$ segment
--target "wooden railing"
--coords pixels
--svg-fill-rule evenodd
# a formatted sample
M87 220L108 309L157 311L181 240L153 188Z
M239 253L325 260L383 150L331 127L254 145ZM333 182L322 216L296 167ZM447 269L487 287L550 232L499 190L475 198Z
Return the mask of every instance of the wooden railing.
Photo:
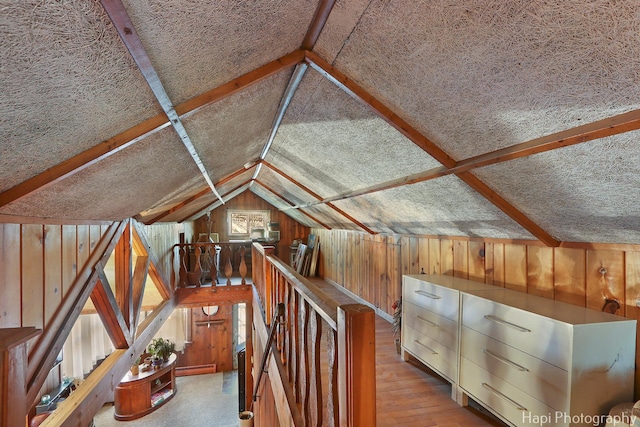
M263 318L265 326L271 322L279 303L285 303L284 319L279 320L275 343L271 346L272 358L268 371L273 398L264 401L276 403L277 419L263 420L268 413L261 405L260 398L256 403L256 421L261 426L278 421L280 425L331 426L370 426L376 424L375 339L375 315L372 309L361 304L339 304L273 254L274 248L254 244L252 250L252 278L263 309L264 317L256 320L258 314L254 303L254 321L257 333L254 342L254 354L259 357L265 350L266 333L257 329ZM258 368L254 363L254 379ZM265 391L258 391L259 398Z
M179 262L179 269L177 287L200 286L209 280L214 284L231 284L231 277L240 277L242 284L246 284L248 269L245 257L249 253L251 242L219 242L213 243L199 242L190 244L181 242L173 246L177 251ZM220 283L220 278L226 278L226 283Z

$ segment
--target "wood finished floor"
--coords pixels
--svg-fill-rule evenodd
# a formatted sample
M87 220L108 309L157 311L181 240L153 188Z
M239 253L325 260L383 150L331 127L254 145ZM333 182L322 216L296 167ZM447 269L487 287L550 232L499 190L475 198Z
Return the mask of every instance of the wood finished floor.
M451 384L415 360L404 362L396 351L394 339L391 329L391 324L380 316L376 316L376 395L377 426L382 427L386 426L445 427L506 427L504 423L477 405L461 407L451 398ZM308 278L318 287L341 304L354 302L351 298L331 284L317 278Z

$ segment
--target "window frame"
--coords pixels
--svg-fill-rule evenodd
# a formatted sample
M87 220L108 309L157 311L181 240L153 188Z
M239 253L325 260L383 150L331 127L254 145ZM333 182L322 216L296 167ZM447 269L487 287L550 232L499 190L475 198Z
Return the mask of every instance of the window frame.
M229 209L227 212L227 234L229 239L237 239L244 238L249 239L251 235L250 225L247 218L247 222L248 233L232 233L232 227L233 223L232 218L234 214L246 214L248 219L248 217L253 214L258 214L263 215L264 220L265 218L264 225L265 233L269 232L268 231L268 225L270 221L271 215L271 211L263 209Z

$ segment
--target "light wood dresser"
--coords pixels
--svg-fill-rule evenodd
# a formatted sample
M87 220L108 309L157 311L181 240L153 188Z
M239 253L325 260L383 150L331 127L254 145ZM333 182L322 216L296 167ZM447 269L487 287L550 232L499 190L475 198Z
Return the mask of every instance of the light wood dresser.
M590 426L602 424L610 410L615 404L634 401L634 380L636 321L622 317L516 291L449 277L425 276L403 276L402 348L452 383L452 397L464 406L470 397L511 426Z

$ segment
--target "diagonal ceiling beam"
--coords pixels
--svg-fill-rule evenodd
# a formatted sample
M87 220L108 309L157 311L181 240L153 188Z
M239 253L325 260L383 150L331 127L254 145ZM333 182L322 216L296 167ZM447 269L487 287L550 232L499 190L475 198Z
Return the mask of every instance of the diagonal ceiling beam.
M144 121L137 125L27 180L5 191L0 194L0 207L23 198L36 191L61 180L78 172L163 129L170 125L165 114L161 114ZM297 50L290 53L194 98L176 106L175 109L182 119L210 104L214 103L243 90L285 69L295 65L304 59L304 51Z
M294 179L287 174L282 171L266 161L261 162L270 169L284 177L286 179L300 188L322 203L322 197ZM327 206L346 218L350 221L370 234L378 234L370 229L362 223L357 220L333 204L328 202L326 204ZM287 208L280 210L285 210L289 208Z
M197 200L206 195L209 194L209 189L207 188L186 199L148 221L145 222L146 225L150 225L156 222L177 211L186 207ZM215 185L218 187L228 182L234 178L245 173L249 170L257 166L259 164L255 163L247 168L240 169L217 182Z
M253 181L258 184L267 191L271 193L278 198L282 200L289 205L293 205L293 203L288 200L265 184L258 180ZM327 229L332 229L328 226L303 210L300 210L301 213L308 217L316 223Z
M251 184L252 180L248 179L243 182L226 193L222 195L223 199L229 200L247 189L249 184ZM187 216L177 221L178 223L184 222L191 219L194 219L200 216L209 209L214 206L213 210L222 204L218 201L214 203L209 205L195 213L191 213Z
M120 0L102 0L100 1L144 77L181 141L188 151L213 193L222 201L221 197L218 193L198 153L172 104L148 55L128 15L124 6Z
M301 208L359 196L425 181L456 173L460 173L482 167L561 148L640 129L640 109L628 112L552 134L459 161L451 169L442 166L353 191L346 192L318 201L299 205L291 208Z
M382 103L357 84L313 52L305 51L305 60L316 70L351 96L368 106L378 115L447 168L455 167L457 162L445 152L408 123L394 113ZM464 182L483 196L528 231L535 237L549 246L557 246L561 243L555 239L548 233L532 221L516 208L501 197L469 172L465 172L456 175Z

